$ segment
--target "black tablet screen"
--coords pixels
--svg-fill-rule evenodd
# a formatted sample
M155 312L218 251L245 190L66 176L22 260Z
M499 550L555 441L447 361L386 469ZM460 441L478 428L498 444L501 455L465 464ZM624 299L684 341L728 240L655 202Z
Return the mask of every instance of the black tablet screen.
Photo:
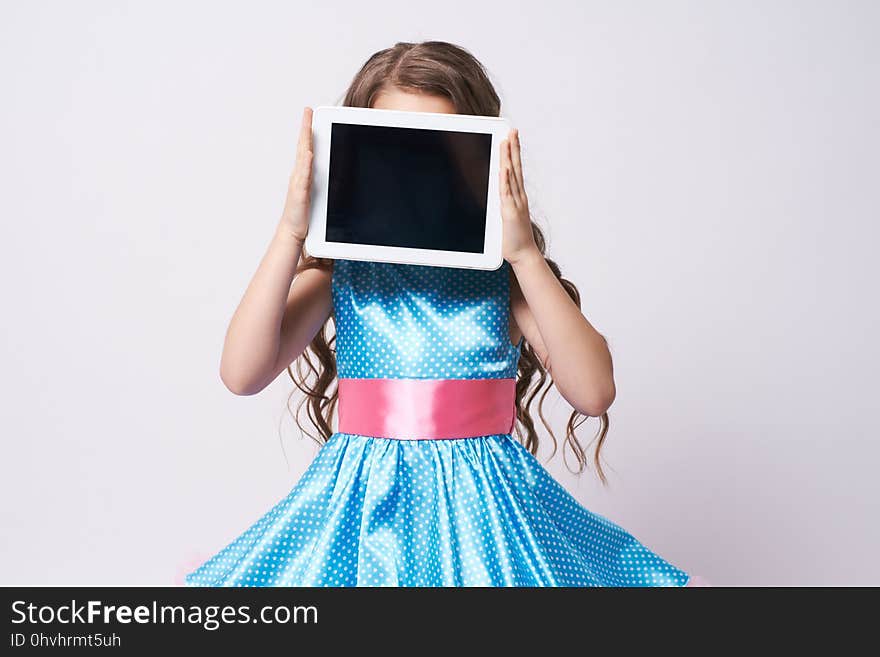
M332 123L326 234L326 241L477 253L484 253L484 243L492 134L339 123Z

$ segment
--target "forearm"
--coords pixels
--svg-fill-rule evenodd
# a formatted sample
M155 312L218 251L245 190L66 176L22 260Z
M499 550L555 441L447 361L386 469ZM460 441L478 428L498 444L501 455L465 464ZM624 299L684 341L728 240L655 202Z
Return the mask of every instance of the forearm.
M265 378L270 375L278 358L281 328L288 296L302 249L302 241L289 233L282 222L276 230L264 256L231 320L226 334L221 361L220 375L227 387L239 394L249 394L264 387Z
M548 354L547 360L554 383L563 397L580 413L591 416L601 415L613 401L615 394L612 362L606 341L590 323L556 278L540 251L535 249L511 264L525 300L535 321Z

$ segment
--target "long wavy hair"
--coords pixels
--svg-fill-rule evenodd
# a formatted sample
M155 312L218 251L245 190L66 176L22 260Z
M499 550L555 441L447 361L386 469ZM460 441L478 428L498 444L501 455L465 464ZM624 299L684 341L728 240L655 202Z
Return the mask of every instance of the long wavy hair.
M399 42L370 56L355 76L344 95L342 106L369 108L382 87L396 87L449 98L459 114L500 117L501 102L483 65L464 48L442 41L427 41L419 43ZM304 394L294 413L294 418L300 429L322 445L333 433L330 422L338 400L338 386L327 392L337 378L335 342L335 332L328 338L329 317L301 356L295 360L296 373L288 366L287 371L298 389ZM539 393L538 414L553 442L552 456L557 452L558 442L543 413L543 402L552 384L545 366L524 338L518 368L516 388L516 437L534 456L538 453L539 441L530 409L532 402ZM572 451L577 462L576 474L582 473L587 466L587 453L574 431L588 418L576 411L568 418L563 456L566 466L565 446ZM539 226L532 220L532 228L536 244L565 291L580 308L580 295L576 286L562 276L558 265L546 256L546 240ZM605 486L607 481L600 462L600 452L611 422L605 412L600 419L600 428L593 440L596 444L593 458L597 475ZM303 247L296 274L309 268L332 269L333 260L309 255ZM304 405L307 409L310 422L319 432L318 437L307 431L298 419ZM511 285L517 284L511 268ZM289 410L293 392L287 404Z

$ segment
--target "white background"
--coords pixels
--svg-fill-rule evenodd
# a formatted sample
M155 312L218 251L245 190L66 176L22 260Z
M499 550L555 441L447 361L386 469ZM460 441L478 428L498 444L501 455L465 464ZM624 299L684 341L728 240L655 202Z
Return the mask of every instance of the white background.
M470 49L487 67L503 100L503 113L521 130L527 186L534 214L549 235L549 254L582 291L584 313L611 342L618 388L605 453L612 485L604 490L592 475L571 476L558 455L547 466L586 506L618 522L671 562L720 585L880 584L878 393L877 223L880 170L878 4L871 2L571 2L328 2L3 2L0 20L0 135L3 407L0 470L0 584L168 584L193 557L213 555L287 493L316 451L311 439L300 436L284 405L294 386L285 373L259 396L238 398L225 389L217 373L225 328L278 222L303 105L335 104L367 56L400 40L446 39ZM560 438L570 409L556 395L546 406ZM585 443L599 427L595 419L578 430Z

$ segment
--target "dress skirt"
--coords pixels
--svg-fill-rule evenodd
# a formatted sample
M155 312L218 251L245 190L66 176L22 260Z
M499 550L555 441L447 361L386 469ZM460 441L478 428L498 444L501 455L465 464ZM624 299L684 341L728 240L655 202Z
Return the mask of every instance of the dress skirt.
M184 578L187 586L675 586L687 585L690 576L648 549L620 526L582 506L511 434L440 440L403 440L334 432L290 492L241 535Z

